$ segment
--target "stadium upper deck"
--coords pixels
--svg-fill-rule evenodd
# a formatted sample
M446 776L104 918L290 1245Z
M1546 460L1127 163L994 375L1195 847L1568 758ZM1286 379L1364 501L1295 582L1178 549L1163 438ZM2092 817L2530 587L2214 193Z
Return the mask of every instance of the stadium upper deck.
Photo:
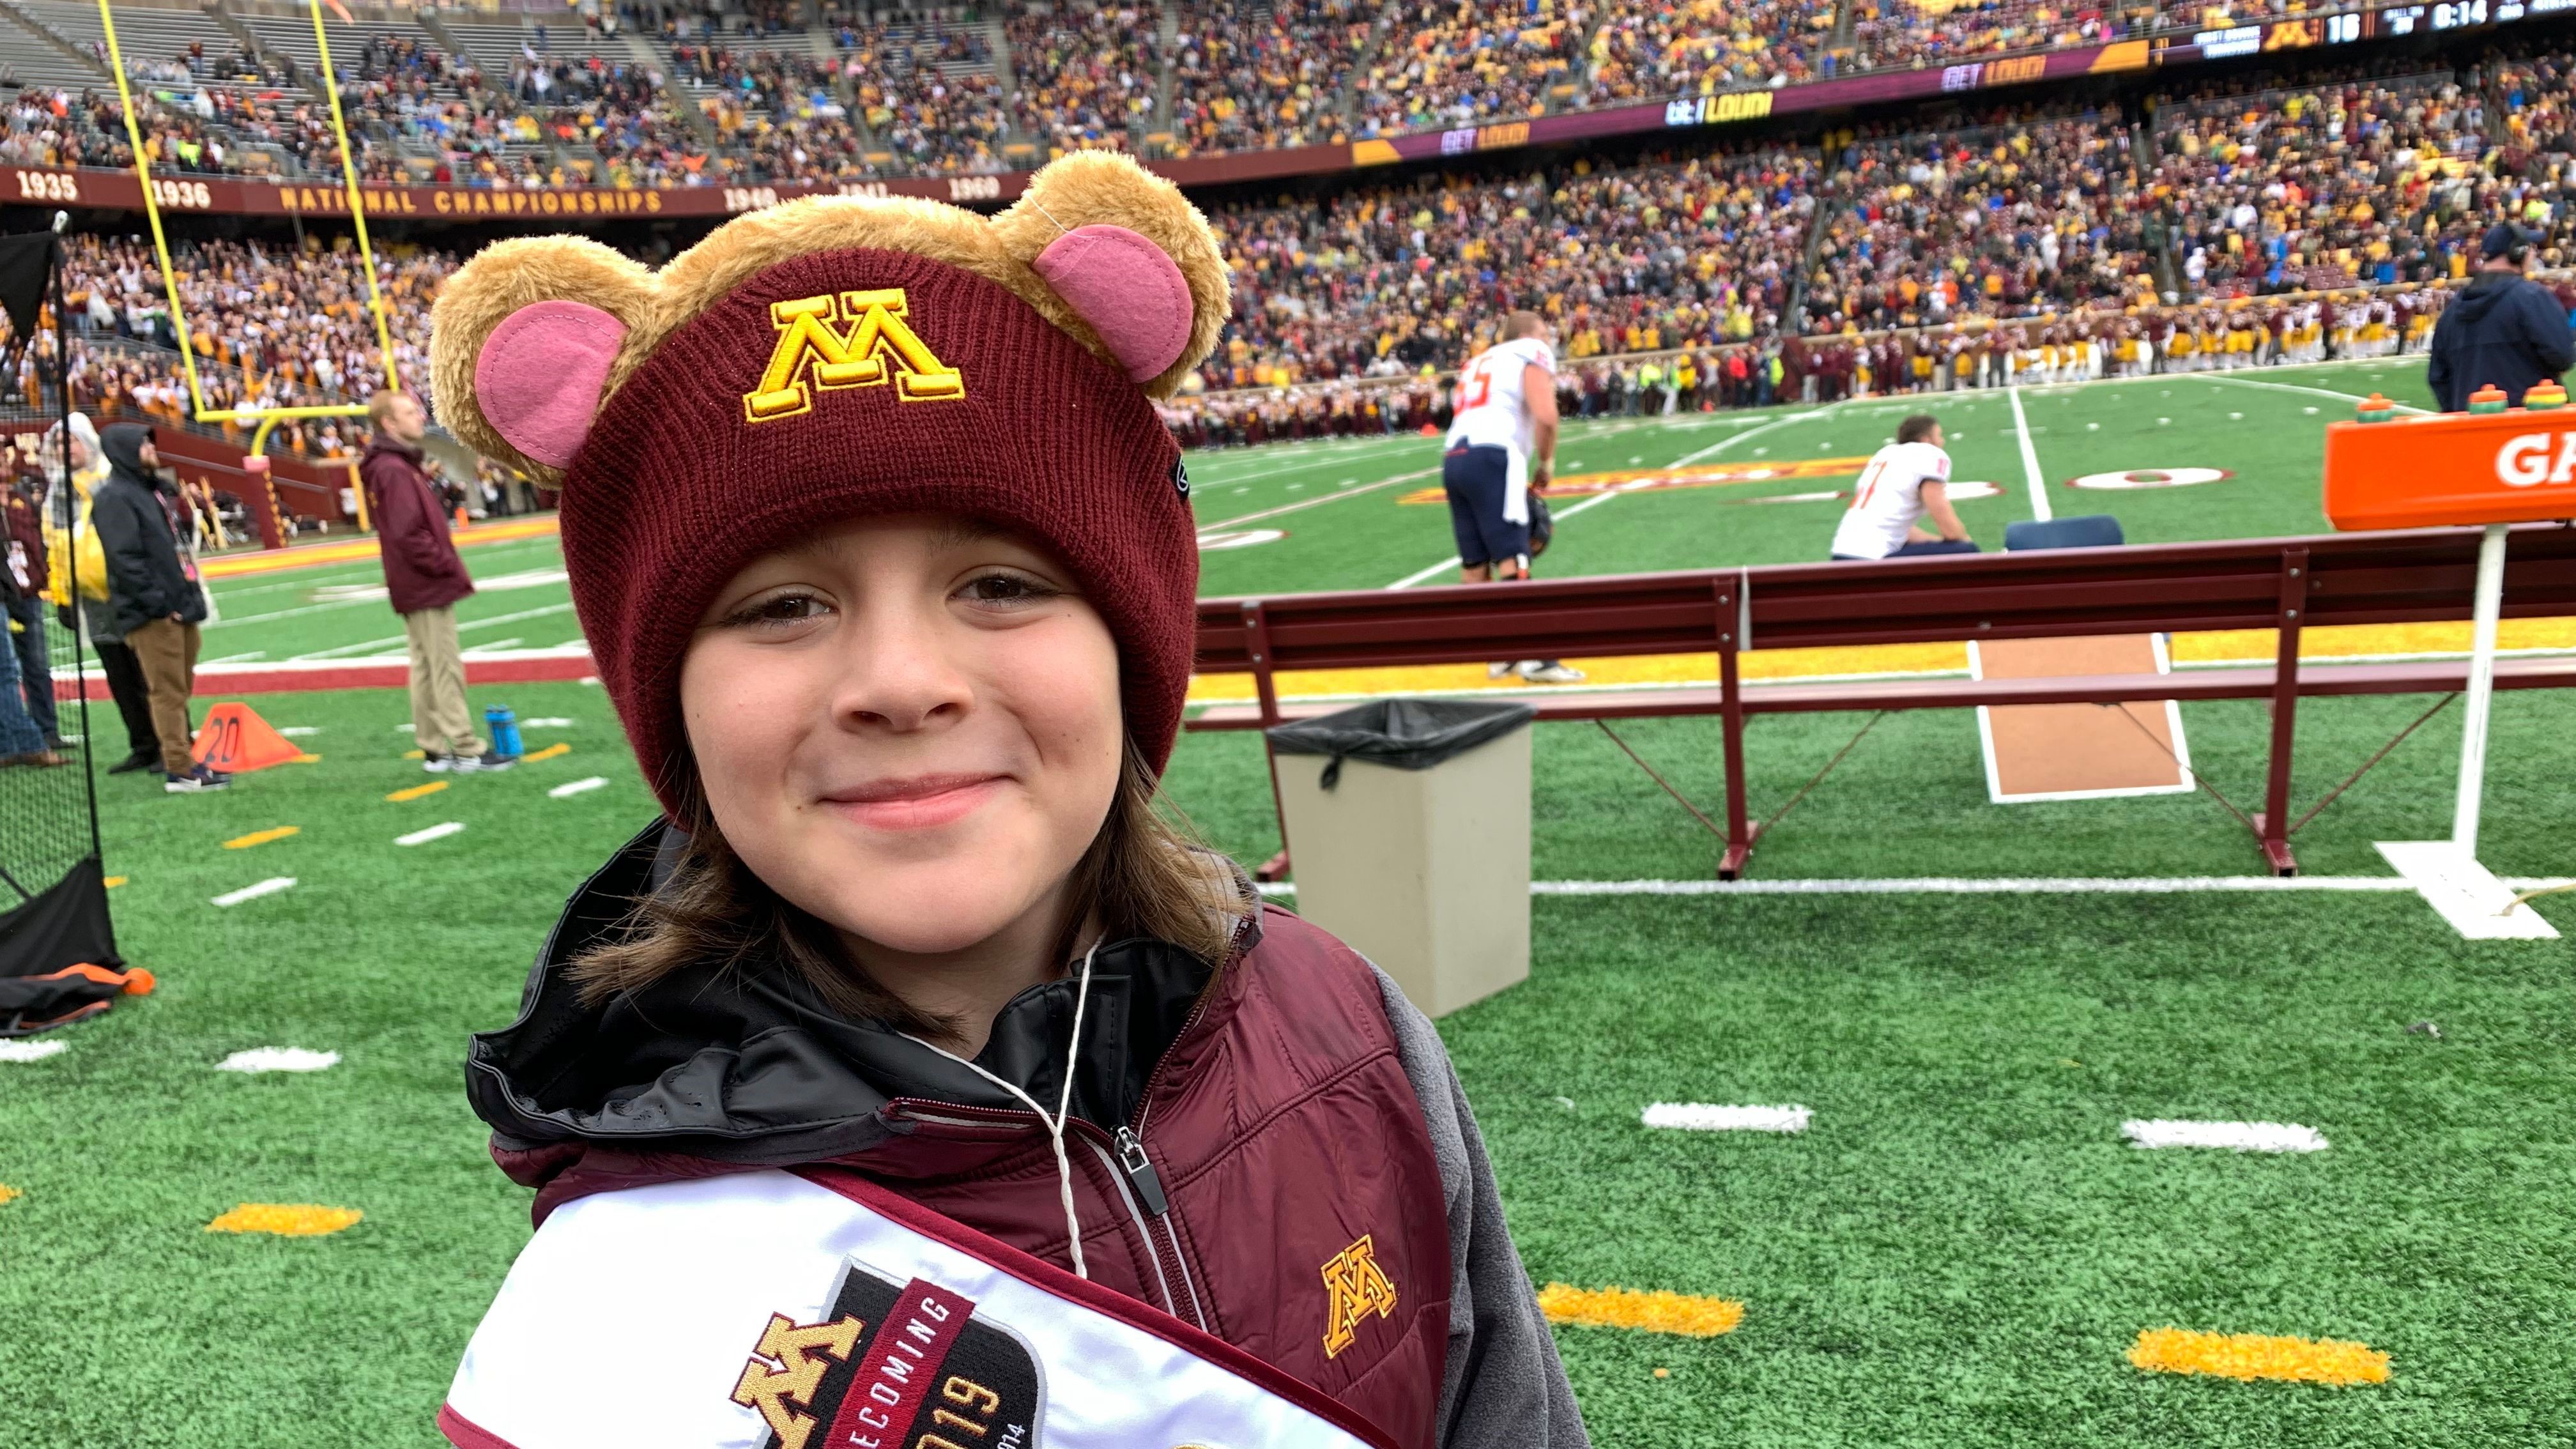
M1345 0L1036 0L988 12L962 7L883 10L794 1L685 10L632 0L570 13L365 10L334 49L344 99L370 180L494 187L767 187L1019 172L1071 147L1112 146L1171 160L1320 144L1354 148L1338 164L1449 154L1464 128L1469 149L1599 134L1697 124L2271 51L2524 22L2525 4L2310 5L2304 0L2219 0L2219 4L1897 0L1527 0L1500 9L1447 0L1364 7ZM224 0L209 11L128 0L115 7L146 144L158 167L219 175L336 177L311 28L284 0ZM18 91L0 135L0 163L105 166L130 164L97 9L78 0L4 0L0 18Z

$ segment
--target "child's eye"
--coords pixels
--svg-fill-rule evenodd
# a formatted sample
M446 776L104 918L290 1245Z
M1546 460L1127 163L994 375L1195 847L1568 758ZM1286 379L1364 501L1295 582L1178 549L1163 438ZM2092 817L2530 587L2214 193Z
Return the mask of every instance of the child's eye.
M820 617L827 612L827 605L812 593L786 592L753 600L726 618L727 625L743 627L784 627Z
M964 585L961 595L970 602L990 606L1025 605L1053 597L1058 591L1045 583L1021 574L1003 571L995 571L976 576Z

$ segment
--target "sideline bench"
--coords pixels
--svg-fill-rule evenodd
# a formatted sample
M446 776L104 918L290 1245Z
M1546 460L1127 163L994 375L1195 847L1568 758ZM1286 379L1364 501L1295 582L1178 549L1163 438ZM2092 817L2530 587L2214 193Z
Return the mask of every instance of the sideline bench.
M1488 585L1202 600L1198 615L1198 671L1253 675L1257 704L1211 706L1187 724L1193 730L1247 729L1328 712L1337 705L1279 703L1277 672L1546 658L1718 653L1718 687L1495 693L1534 704L1541 720L1596 720L1710 714L1721 716L1727 802L1720 878L1740 876L1760 833L1748 821L1742 725L1749 714L2153 700L2269 699L2273 718L2263 810L2242 817L2275 873L2296 873L2288 836L2317 812L2290 820L2289 781L2299 696L2456 692L2466 684L2465 660L2344 664L2298 661L2299 638L2307 626L2468 620L2480 530L2441 530L1776 566ZM2229 629L2278 630L2275 664L2080 678L1875 680L1743 684L1738 659L1744 650ZM2576 615L2576 527L2551 524L2515 527L2508 540L2503 617ZM2576 687L2576 658L2499 660L2497 688Z

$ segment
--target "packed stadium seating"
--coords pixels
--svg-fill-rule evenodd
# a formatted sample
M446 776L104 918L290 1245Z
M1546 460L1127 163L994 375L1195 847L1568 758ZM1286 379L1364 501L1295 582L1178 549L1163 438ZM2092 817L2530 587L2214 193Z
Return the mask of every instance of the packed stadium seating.
M2437 282L2465 274L2482 226L2506 213L2546 227L2570 207L2572 58L2537 42L2514 57L2413 74L2178 76L2151 105L2108 113L2075 96L2017 114L1950 111L1812 139L1727 148L1709 141L1615 165L1562 154L1541 169L1398 178L1294 199L1210 202L1234 270L1236 320L1174 424L1208 441L1416 425L1438 407L1426 378L1468 357L1501 310L1531 304L1553 314L1583 407L1635 406L1637 380L1596 358L1740 344L1780 354L1798 327L1832 333L2180 305L2298 289ZM1292 143L1331 128L1401 127L1443 105L1489 115L1565 102L1560 86L1600 86L1645 55L1665 84L1705 84L1709 65L1784 64L1815 11L1766 9L1770 45L1679 53L1652 36L1690 18L1613 3L1598 14L1532 0L1519 31L1487 31L1434 5L1372 15L1311 0L1245 13L1220 0L1186 0L1167 9L1050 7L997 20L829 11L815 28L791 15L631 18L622 30L460 17L443 20L439 46L380 26L337 61L370 167L515 185L530 178L673 183L992 169L1072 146L1169 144L1175 152ZM351 399L366 391L372 350L345 257L233 246L181 250L182 282L210 316L209 401ZM317 68L281 26L265 21L222 50L131 26L169 44L129 54L156 163L176 170L337 164L309 82ZM168 355L151 350L157 279L123 250L109 266L108 302L79 344L86 390L173 398ZM0 103L0 160L122 160L124 123L101 92L26 85ZM326 365L265 343L287 298L335 329ZM1768 387L1713 360L1695 370L1693 401L1751 403ZM426 300L448 262L426 251L389 265L402 291ZM1572 68L1516 36L1591 30ZM397 314L397 352L418 348L426 309ZM1235 390L1364 380L1274 398ZM1829 396L1856 376L1819 365ZM45 12L73 37L75 5Z
M501 186L729 184L1011 170L1074 147L1113 146L1152 156L1255 150L1489 122L2094 43L2299 8L2288 0L2194 7L2011 0L1532 0L1500 12L1451 0L1372 6L1334 0L1043 0L990 15L960 7L905 11L767 1L684 11L628 4L604 16L443 11L341 24L334 53L366 176ZM302 16L127 4L118 31L156 161L181 169L309 174L335 171L311 26ZM0 11L15 76L56 118L10 117L0 155L113 164L123 145L96 8L73 0L10 0Z

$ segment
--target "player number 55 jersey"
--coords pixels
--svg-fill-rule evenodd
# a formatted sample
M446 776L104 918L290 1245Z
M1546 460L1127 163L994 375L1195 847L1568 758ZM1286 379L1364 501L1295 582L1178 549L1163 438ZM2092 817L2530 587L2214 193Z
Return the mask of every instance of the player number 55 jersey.
M1444 446L1497 446L1525 455L1528 445L1528 401L1522 388L1527 367L1535 364L1553 377L1556 365L1551 345L1534 336L1496 344L1469 362L1459 375L1451 425Z

